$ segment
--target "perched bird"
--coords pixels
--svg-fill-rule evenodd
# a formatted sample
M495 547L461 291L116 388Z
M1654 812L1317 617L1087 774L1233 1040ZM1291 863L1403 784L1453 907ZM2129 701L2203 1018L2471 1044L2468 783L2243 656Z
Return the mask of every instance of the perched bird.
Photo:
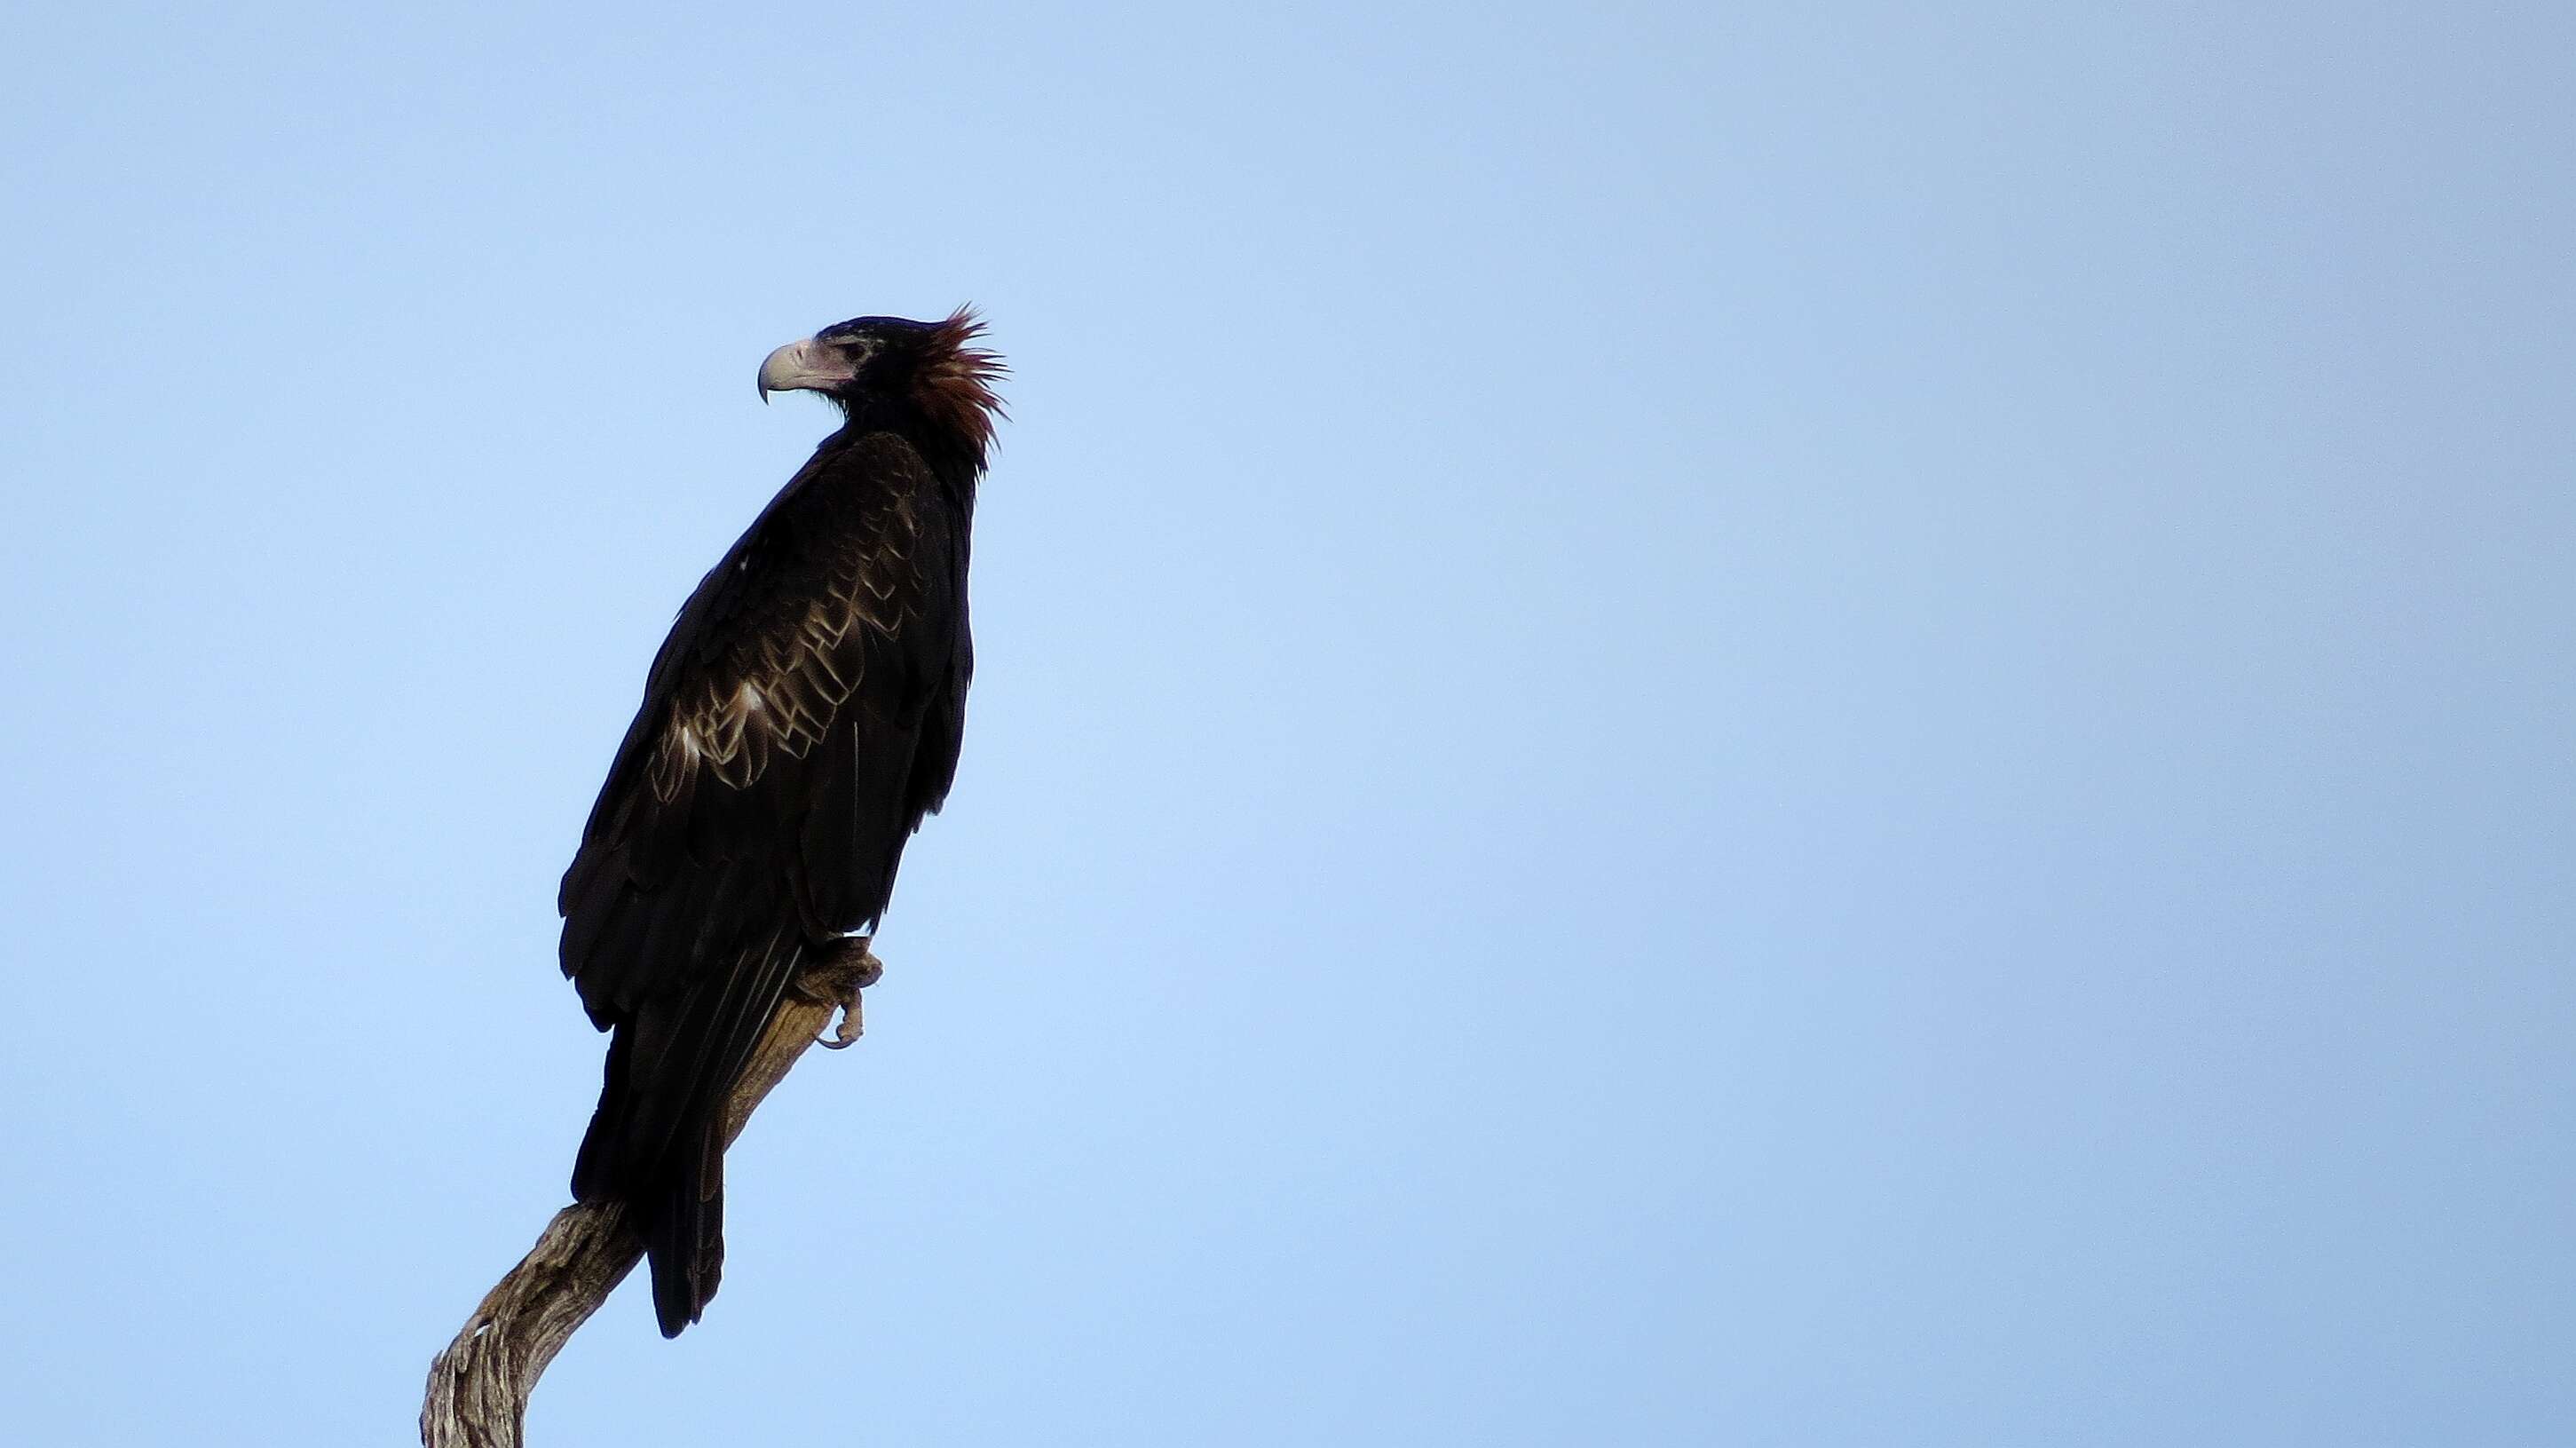
M573 1171L572 1192L583 1203L622 1202L647 1247L657 1319L666 1337L698 1319L720 1280L725 1107L756 1043L800 972L838 960L872 962L863 936L885 911L908 836L945 800L957 765L972 659L967 600L970 519L997 415L999 359L973 345L983 325L965 308L941 322L859 317L775 350L759 368L759 391L813 390L837 405L844 419L690 595L648 672L642 703L617 752L560 889L560 959L595 1027L611 1032L603 1090Z

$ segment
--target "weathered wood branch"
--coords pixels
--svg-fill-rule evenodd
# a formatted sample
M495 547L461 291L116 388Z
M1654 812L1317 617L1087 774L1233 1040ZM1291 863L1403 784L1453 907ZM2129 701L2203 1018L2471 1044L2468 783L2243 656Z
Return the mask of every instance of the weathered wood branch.
M460 1333L432 1363L419 1427L424 1448L523 1448L526 1405L538 1379L574 1332L595 1313L644 1255L642 1239L626 1225L623 1203L570 1205L556 1213L532 1249L482 1299ZM725 1138L728 1149L758 1106L825 1029L844 1000L848 1010L835 1043L846 1045L859 1031L858 990L876 978L877 962L856 939L850 961L817 967L802 974L767 1029L728 1104Z

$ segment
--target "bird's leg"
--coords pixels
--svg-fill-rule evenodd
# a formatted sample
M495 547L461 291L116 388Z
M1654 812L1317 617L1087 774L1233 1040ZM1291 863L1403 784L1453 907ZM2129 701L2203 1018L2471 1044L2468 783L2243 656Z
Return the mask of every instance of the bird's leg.
M857 1041L863 1031L860 991L881 979L884 963L870 950L870 936L850 936L839 941L820 958L804 966L791 983L791 989L804 1000L837 1006L842 1014L832 1037L817 1042L829 1049L843 1049Z

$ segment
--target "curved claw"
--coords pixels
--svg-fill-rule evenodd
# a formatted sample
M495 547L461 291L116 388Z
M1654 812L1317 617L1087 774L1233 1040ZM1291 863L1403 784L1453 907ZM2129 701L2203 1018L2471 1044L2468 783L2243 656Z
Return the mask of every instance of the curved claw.
M830 1036L817 1036L814 1043L828 1050L843 1050L856 1043L863 1032L859 1017L858 1005L855 996L844 1006L839 1025Z

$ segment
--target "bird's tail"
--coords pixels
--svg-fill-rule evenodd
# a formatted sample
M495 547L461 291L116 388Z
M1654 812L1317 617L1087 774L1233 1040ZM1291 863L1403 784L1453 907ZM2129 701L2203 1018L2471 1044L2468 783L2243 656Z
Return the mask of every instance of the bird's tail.
M740 967L674 999L645 1002L633 1019L617 1023L608 1053L600 1102L578 1154L572 1181L573 1196L583 1202L622 1201L649 1257L657 1321L664 1336L673 1337L699 1319L721 1280L724 1131L730 1096L803 953L801 942L784 939L747 955Z
M639 1225L647 1250L656 1316L661 1333L669 1339L699 1319L720 1283L723 1255L723 1143L711 1128L695 1153L697 1168L672 1172L659 1203L644 1213Z

